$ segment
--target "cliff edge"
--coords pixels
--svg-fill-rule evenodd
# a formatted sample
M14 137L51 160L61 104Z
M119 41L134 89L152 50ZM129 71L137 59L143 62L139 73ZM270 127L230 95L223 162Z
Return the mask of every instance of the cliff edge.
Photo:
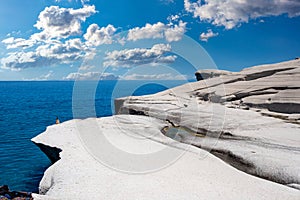
M255 200L280 199L298 200L300 193L299 189L300 181L300 165L299 86L300 60L250 68L237 73L232 73L181 86L152 95L137 97L120 98L115 101L117 115L103 118L76 119L48 127L45 132L32 139L55 163L47 169L40 184L40 194L33 194L34 199L162 199L211 199L230 200L251 199Z
M245 69L240 72L230 73L223 73L214 77L208 77L200 81L173 88L153 95L138 97L130 97L115 99L116 113L137 114L154 117L169 122L171 126L179 127L188 131L178 131L177 140L197 147L208 151L240 170L262 178L286 185L299 188L300 180L300 67L300 60L294 60L275 64L257 66Z

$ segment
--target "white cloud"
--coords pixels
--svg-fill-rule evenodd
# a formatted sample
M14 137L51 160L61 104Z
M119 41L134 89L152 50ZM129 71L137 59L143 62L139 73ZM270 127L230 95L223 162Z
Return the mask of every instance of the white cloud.
M43 31L35 35L36 39L44 40L51 38L66 38L72 35L76 35L81 34L81 23L85 21L87 17L90 16L96 12L95 6L89 6L85 5L84 7L79 9L67 8L62 8L55 6L46 7L39 15L37 23L33 26Z
M6 57L1 59L2 68L5 69L10 69L14 71L18 71L22 69L33 67L45 66L46 65L51 65L59 61L56 59L51 59L44 57L39 56L36 52L30 51L28 52L17 52L11 53Z
M7 38L3 40L2 39L2 43L7 44L11 44L15 42L15 38L14 37L11 37Z
M87 32L84 36L85 40L87 40L87 44L90 46L98 46L104 44L112 44L113 40L113 36L117 29L112 25L109 24L107 27L103 27L99 28L100 27L96 24L92 24L88 27Z
M75 61L85 56L85 51L89 50L88 49L81 41L79 38L75 38L77 39L72 39L68 40L64 43L48 44L41 46L37 47L37 52L40 56L45 57L52 58L56 58L62 61L62 62L69 61Z
M128 40L136 41L137 40L144 39L148 39L152 38L153 39L162 38L164 37L164 33L165 27L166 25L160 22L157 23L152 25L147 23L144 27L141 28L137 27L129 30L128 35Z
M203 41L207 42L210 38L218 36L218 33L214 33L210 28L206 33L201 33L200 38L201 41Z
M170 24L166 24L159 22L155 24L151 24L147 23L144 27L137 27L129 30L128 33L127 39L130 41L135 41L143 39L160 39L164 38L169 42L175 41L179 41L182 37L183 35L186 31L186 23L182 21L178 21L180 22L174 26L171 22Z
M194 17L198 17L202 20L213 24L217 26L223 26L227 29L231 29L238 26L242 23L247 23L251 19L256 19L262 17L274 16L278 16L282 14L288 14L289 17L295 17L300 15L300 0L199 0L196 2L192 2L189 0L184 0L185 10L192 13Z
M50 79L48 78L51 78L54 74L52 70L48 72L48 73L35 78L29 79L22 79L25 81L45 81Z
M92 72L88 72L84 73L71 73L62 79L67 80L77 80L81 81L86 80L117 80L118 78L118 77L110 73Z
M186 23L181 21L180 21L178 25L173 25L175 26L166 29L165 32L165 37L168 42L177 41L181 40L182 38L182 37L186 31Z
M167 18L170 23L174 22L175 21L179 21L177 20L181 17L178 15L171 15Z
M25 49L33 46L36 43L32 40L26 40L22 38L18 38L10 37L8 38L7 38L3 40L2 41L3 44L5 44L7 49L21 48Z
M185 80L188 78L184 75L176 75L169 73L165 74L150 74L152 75L146 74L133 74L127 75L123 77L120 77L124 80Z
M74 35L81 34L81 23L85 21L87 17L95 13L95 6L84 6L78 9L68 8L61 8L57 6L50 6L52 7L47 7L39 14L39 18L35 26L42 31L32 34L29 39L9 37L1 41L6 47L8 49L18 49L18 51L7 53L7 56L1 59L1 68L15 70L19 70L27 68L49 66L59 64L64 64L78 61L84 58L92 58L94 55L94 49L89 47L78 38L74 38ZM72 36L73 39L68 39Z
M95 68L95 66L87 65L82 65L84 66L80 66L79 70L86 71L90 70L94 68Z
M169 52L171 52L171 46L168 44L156 44L150 49L141 48L127 49L119 51L114 51L106 53L105 61L103 64L104 66L123 67L128 67L141 65L146 64L168 63L172 63L178 58L174 55L170 55L168 56L164 55Z
M87 47L82 43L80 39L71 39L64 42L66 43L57 42L53 44L47 44L38 46L35 50L26 52L22 51L9 53L7 57L1 59L2 68L17 71L28 68L35 67L52 66L50 65L60 64L64 63L65 64L77 61L83 58L87 55L89 51Z

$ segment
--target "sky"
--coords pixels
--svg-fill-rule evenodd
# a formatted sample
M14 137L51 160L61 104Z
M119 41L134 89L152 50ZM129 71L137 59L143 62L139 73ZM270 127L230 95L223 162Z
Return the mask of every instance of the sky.
M195 70L209 68L235 71L239 71L246 67L262 64L279 62L293 59L300 56L300 0L164 0L34 0L0 0L0 81L57 80L85 80L114 79L134 80L147 79L162 80L193 79Z

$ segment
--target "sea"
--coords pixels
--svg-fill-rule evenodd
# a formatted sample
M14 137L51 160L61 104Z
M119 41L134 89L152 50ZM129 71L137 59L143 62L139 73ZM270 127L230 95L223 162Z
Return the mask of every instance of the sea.
M186 81L173 80L159 81L126 81L106 80L97 82L82 81L82 83L70 81L14 81L0 82L0 135L1 139L0 144L0 185L8 185L11 190L38 192L39 183L45 171L51 164L48 158L42 153L38 147L31 142L32 138L45 131L46 127L55 123L56 117L62 122L76 118L73 115L74 94L78 94L77 91L78 85L83 85L88 89L85 91L94 91L94 113L84 115L83 118L88 117L104 117L114 115L114 106L113 99L126 96L137 96L156 93L188 82Z

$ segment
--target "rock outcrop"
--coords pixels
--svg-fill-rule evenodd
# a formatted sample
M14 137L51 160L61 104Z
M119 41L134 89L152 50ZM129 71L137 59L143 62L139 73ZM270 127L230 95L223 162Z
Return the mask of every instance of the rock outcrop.
M250 174L286 185L300 185L300 179L300 60L295 60L276 64L258 66L245 69L240 72L234 73L180 86L157 94L139 97L129 97L116 100L116 113L140 114L171 122L177 126L182 127L191 131L178 131L177 136L181 141L206 150L219 157L233 166Z
M118 115L110 117L95 119L73 120L48 127L46 131L32 140L37 143L62 149L59 160L47 169L40 184L40 195L33 194L34 199L38 200L67 199L141 199L145 200L150 199L176 200L187 199L195 200L204 199L238 200L243 199L263 200L272 199L280 199L298 200L300 191L251 176L237 170L199 148L177 142L161 134L161 130L168 125L164 122L150 117L140 116ZM90 141L94 146L88 146Z
M181 86L149 96L120 98L115 101L117 115L98 119L73 120L48 127L45 132L32 139L34 143L46 148L46 153L54 156L55 163L47 169L40 184L40 194L33 194L34 199L40 200L51 199L170 199L211 199L230 200L251 199L256 200L279 199L298 200L300 195L299 187L300 183L300 130L299 123L300 117L298 109L299 100L298 95L300 61L292 61L273 65L268 65L246 69L239 73L232 73Z

